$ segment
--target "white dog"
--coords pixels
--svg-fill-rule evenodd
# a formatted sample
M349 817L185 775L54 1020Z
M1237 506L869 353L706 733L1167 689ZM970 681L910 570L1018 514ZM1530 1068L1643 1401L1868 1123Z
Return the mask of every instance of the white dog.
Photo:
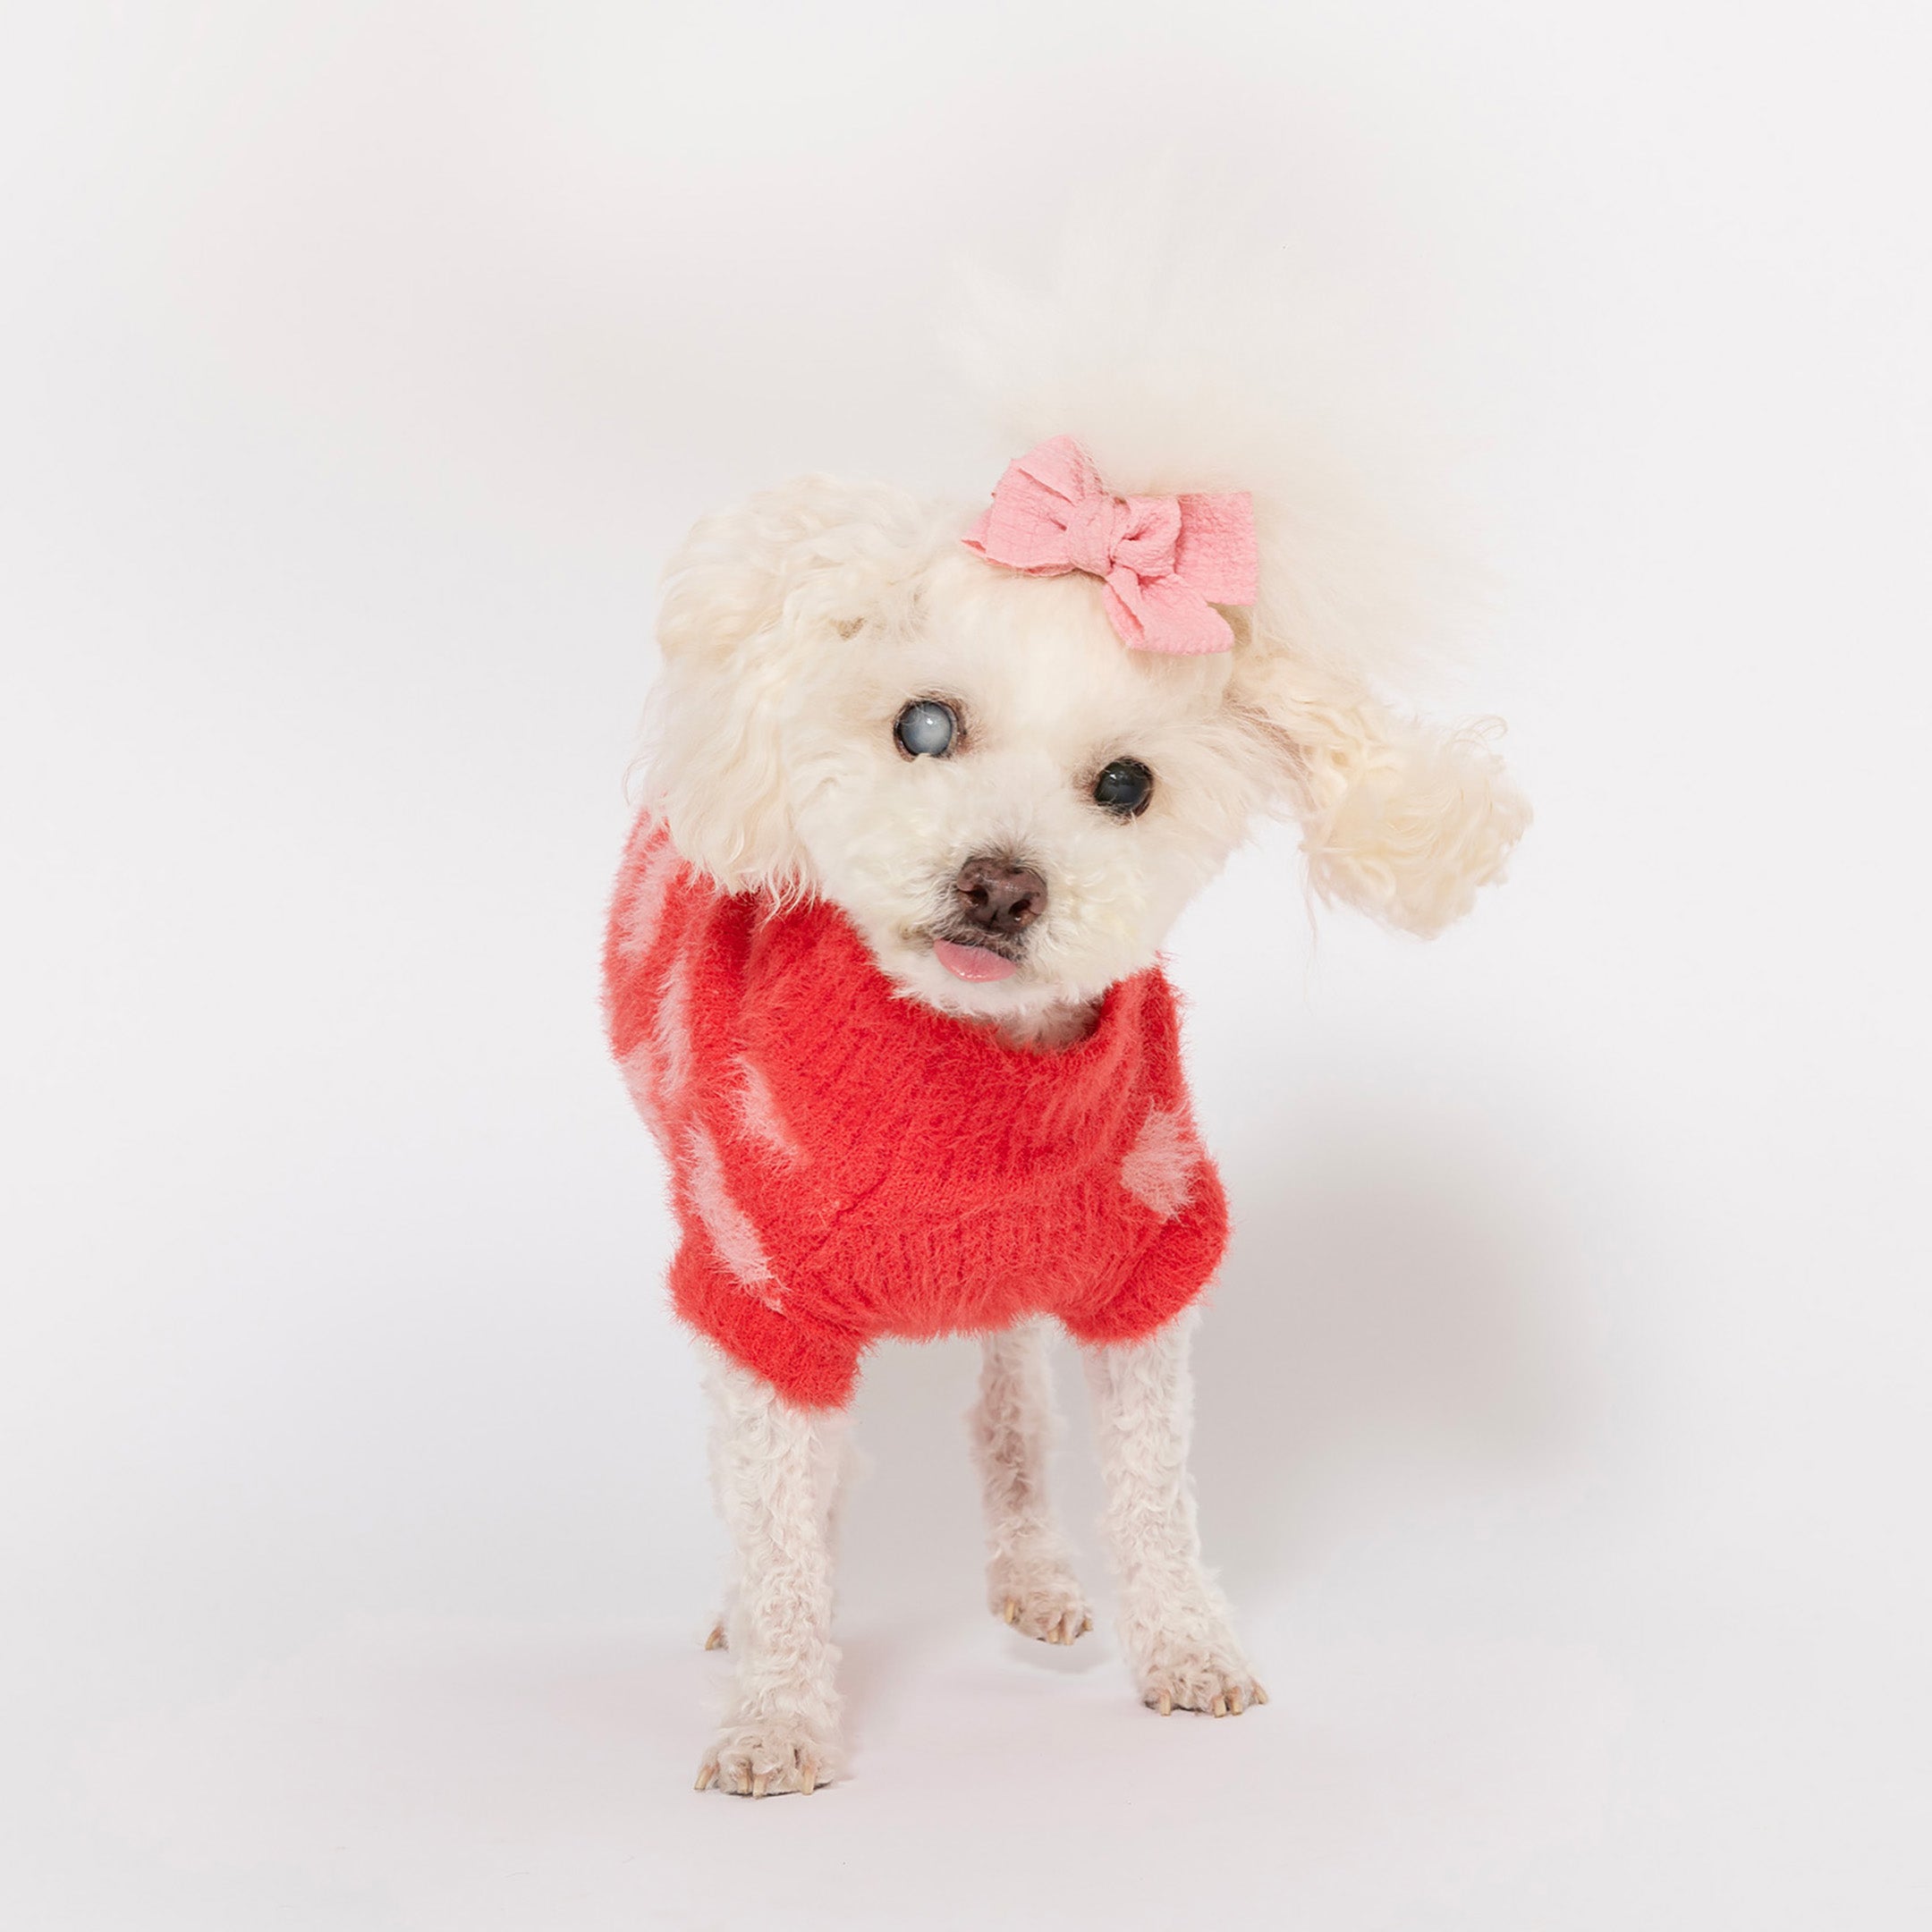
M714 1640L733 1653L735 1688L698 1783L746 1794L811 1790L839 1770L830 1538L845 1392L870 1336L979 1331L985 1357L973 1434L987 1519L990 1607L1024 1636L1071 1644L1092 1622L1044 1492L1050 1414L1045 1317L1057 1315L1082 1343L1106 1481L1123 1642L1139 1694L1150 1707L1234 1714L1265 1699L1199 1550L1188 1473L1187 1305L1220 1250L1220 1191L1189 1121L1156 952L1181 909L1262 814L1296 814L1316 890L1424 936L1458 918L1502 869L1529 816L1477 729L1440 732L1388 708L1330 589L1344 567L1280 494L1175 497L1243 479L1182 473L1089 420L1009 470L991 515L810 477L700 523L669 572L646 811L618 889L608 953L613 1039L634 1095L669 1154L684 1237L672 1280L680 1311L713 1338L714 1474L735 1572Z

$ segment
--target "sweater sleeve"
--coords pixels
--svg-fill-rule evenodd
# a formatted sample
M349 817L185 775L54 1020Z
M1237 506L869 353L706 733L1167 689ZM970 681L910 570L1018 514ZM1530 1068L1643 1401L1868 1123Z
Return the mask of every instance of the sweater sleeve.
M1226 1199L1214 1165L1204 1157L1197 1170L1194 1186L1187 1204L1162 1224L1135 1258L1123 1268L1108 1289L1090 1303L1062 1311L1062 1323L1077 1341L1089 1345L1118 1345L1140 1342L1198 1300L1219 1267L1227 1242Z
M792 1309L778 1311L755 1297L716 1264L707 1245L687 1232L672 1263L669 1284L676 1314L742 1367L768 1380L787 1401L802 1408L840 1408L848 1404L855 1385L863 1339Z

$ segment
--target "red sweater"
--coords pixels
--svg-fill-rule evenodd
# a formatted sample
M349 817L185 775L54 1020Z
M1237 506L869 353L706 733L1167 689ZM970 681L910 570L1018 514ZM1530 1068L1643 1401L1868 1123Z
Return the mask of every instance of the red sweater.
M666 1154L682 1235L669 1278L678 1314L799 1404L835 1407L849 1400L861 1352L875 1338L998 1330L1031 1313L1052 1314L1082 1342L1121 1343L1150 1334L1193 1300L1216 1271L1226 1241L1225 1197L1194 1131L1182 1070L1174 993L1158 968L1119 982L1105 995L1092 1034L1062 1052L1030 1053L896 992L842 913L821 902L780 911L767 897L724 894L683 865L661 829L645 819L633 834L615 892L605 954L610 1042L635 1102Z

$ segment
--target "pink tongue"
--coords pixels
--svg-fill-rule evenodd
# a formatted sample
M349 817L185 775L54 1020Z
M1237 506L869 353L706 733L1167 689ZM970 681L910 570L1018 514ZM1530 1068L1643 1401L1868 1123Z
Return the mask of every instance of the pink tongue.
M934 952L940 963L950 972L963 980L983 982L1000 980L1012 976L1017 970L1013 963L985 948L961 945L943 939L934 941Z

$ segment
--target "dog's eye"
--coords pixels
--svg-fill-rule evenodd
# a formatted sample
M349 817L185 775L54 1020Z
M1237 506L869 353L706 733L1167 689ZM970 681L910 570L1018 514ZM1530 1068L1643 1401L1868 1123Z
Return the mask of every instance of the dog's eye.
M1114 759L1099 773L1091 792L1097 803L1115 816L1123 818L1137 817L1147 809L1154 789L1154 777L1148 768L1135 759Z
M951 707L936 699L923 699L909 704L899 715L894 726L894 737L901 749L911 757L945 757L950 752L958 733L958 720Z

